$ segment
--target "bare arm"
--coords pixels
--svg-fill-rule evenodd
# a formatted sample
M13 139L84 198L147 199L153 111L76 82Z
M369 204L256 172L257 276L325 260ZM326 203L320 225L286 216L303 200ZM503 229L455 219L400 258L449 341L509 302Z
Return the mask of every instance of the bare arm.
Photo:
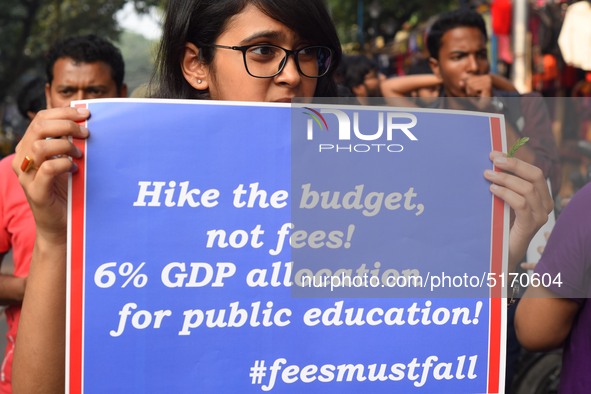
M492 84L495 89L511 92L517 92L517 90L511 81L499 75L495 74L490 74L492 79Z
M65 360L66 256L66 244L58 245L51 242L46 242L38 237L35 244L28 282L28 286L25 296L20 320L13 364L13 384L14 392L23 393L53 393L64 392Z
M515 327L517 336L521 344L527 349L531 351L544 351L553 349L562 346L571 331L572 325L579 308L579 304L571 299L558 298L548 289L541 287L529 287L518 305L515 317Z
M442 81L433 74L417 74L415 75L410 75L394 77L388 79L382 82L381 87L383 97L408 97L412 91L423 88L428 88L440 85Z
M540 275L550 275L553 279L549 284L531 282L516 311L515 321L518 338L525 347L532 350L545 350L559 347L568 341L569 334L588 336L589 327L585 326L584 314L578 321L578 310L589 307L584 299L589 298L589 270L591 259L591 208L591 186L580 190L565 209L561 213L551 234L539 263L536 267L536 273Z
M66 138L58 138L64 136L83 138L88 137L88 130L77 123L88 118L89 112L72 108L57 108L39 112L30 125L18 146L12 164L26 195L35 219L36 237L27 286L22 308L13 365L13 391L20 393L64 393L65 357L66 263L67 237L67 185L68 173L76 171L76 167L70 158L79 158L82 153ZM35 164L29 168L20 168L25 156Z
M18 277L11 275L4 274L0 274L0 305L18 305L22 303L25 290L26 282L27 278Z
M26 283L26 278L18 277L8 274L0 274L0 305L20 305L23 299ZM7 253L0 253L0 264L4 263L4 259Z

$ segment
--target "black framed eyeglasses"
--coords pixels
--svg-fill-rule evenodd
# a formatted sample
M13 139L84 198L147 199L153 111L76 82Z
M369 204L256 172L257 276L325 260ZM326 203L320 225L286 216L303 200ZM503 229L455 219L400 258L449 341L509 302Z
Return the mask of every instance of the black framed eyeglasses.
M333 54L332 48L324 46L309 46L294 50L290 50L271 44L259 44L240 46L228 46L215 44L210 47L242 51L245 67L249 75L258 78L271 78L281 73L285 66L290 55L294 58L298 71L300 74L310 78L319 78L327 74L330 68Z

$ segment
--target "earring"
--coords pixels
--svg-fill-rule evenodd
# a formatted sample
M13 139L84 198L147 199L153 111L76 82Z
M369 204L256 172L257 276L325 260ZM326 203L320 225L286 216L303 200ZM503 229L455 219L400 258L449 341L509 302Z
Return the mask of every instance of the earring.
M197 81L198 84L201 84L203 81L199 79Z

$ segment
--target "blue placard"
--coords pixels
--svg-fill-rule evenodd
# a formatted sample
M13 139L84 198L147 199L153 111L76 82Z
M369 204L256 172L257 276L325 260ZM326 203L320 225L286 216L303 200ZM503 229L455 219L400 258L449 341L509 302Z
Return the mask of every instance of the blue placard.
M120 393L341 392L500 392L503 388L504 311L499 297L491 299L487 276L501 271L504 245L505 212L497 210L481 172L492 167L487 153L502 141L502 121L486 114L351 107L255 104L228 102L145 100L94 100L80 103L90 108L90 138L81 147L85 153L79 172L72 177L69 289L68 385L70 392ZM367 276L386 280L385 272L410 270L434 277L441 274L486 278L482 293L470 293L449 285L450 293L426 293L385 286L300 286L308 271L334 282L337 272L357 272L363 265ZM315 192L349 193L349 209L334 209L313 204ZM399 128L387 127L393 120L414 119L413 138ZM349 140L342 119L351 118ZM383 116L384 134L376 134ZM501 227L500 236L494 237L495 227Z

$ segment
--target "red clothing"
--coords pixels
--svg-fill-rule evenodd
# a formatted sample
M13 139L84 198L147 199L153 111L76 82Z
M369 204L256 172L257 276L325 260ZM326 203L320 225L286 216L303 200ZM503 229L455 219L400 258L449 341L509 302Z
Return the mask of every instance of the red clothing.
M510 0L494 0L491 5L492 23L492 29L495 35L510 35L512 28L511 24L512 22L512 5Z
M11 164L14 154L0 160L0 254L6 253L12 249L14 265L14 276L23 277L28 275L36 233L34 219L23 190L16 175L12 169ZM1 365L0 376L0 394L12 392L11 384L12 358L20 313L20 306L9 306L5 311L8 326L7 339L7 345L4 360Z

